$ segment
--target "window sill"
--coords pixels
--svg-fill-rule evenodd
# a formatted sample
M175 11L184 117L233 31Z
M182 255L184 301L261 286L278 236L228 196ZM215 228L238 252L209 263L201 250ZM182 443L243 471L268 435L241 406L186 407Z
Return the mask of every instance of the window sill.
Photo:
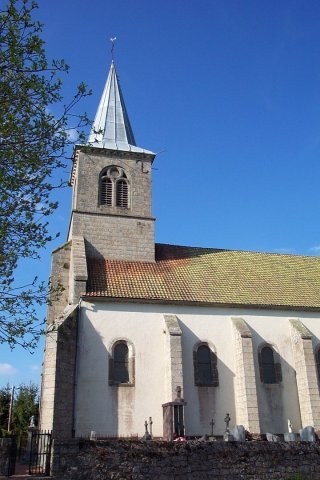
M218 387L219 385L213 383L203 384L197 383L199 384L195 384L196 387Z
M109 382L109 386L116 387L133 387L136 385L133 383L129 383L131 382L125 383Z
M281 386L281 382L275 383L267 383L261 382L261 383L265 388L269 389L273 389Z

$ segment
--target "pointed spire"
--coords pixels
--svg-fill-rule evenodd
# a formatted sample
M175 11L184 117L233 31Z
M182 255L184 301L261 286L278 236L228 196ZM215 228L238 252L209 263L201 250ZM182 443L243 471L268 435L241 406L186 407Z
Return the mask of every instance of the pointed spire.
M115 150L139 152L153 153L149 151L136 146L136 144L119 83L114 62L112 59L110 70L89 137L88 143L95 147L102 148L106 148Z

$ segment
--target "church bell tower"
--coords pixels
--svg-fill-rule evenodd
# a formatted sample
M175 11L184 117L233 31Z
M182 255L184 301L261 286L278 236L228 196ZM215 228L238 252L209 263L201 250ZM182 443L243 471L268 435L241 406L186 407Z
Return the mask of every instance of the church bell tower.
M77 145L74 152L73 167L70 182L73 188L73 196L71 218L68 239L71 240L77 237L84 237L86 256L109 259L154 262L154 219L151 212L151 183L152 163L156 154L136 145L117 75L114 61L112 61L107 80L89 137L87 145Z
M58 298L53 298L48 308L47 320L48 330L42 376L40 425L43 430L52 430L55 439L70 438L74 435L75 421L74 413L75 381L77 350L79 301L86 291L86 283L88 279L88 265L92 260L124 260L146 262L155 262L154 219L151 212L151 183L152 163L156 154L137 146L134 137L125 106L113 60L91 131L86 145L79 145L75 147L70 183L73 189L71 216L67 242L52 253L51 281L53 285L60 285L64 288Z

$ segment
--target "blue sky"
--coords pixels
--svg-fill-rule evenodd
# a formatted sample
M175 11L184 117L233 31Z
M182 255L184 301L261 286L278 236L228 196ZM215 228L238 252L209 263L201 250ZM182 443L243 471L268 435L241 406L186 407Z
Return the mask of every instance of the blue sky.
M316 0L160 0L102 0L69 2L64 0L40 1L37 14L43 23L48 57L65 59L72 69L64 81L65 100L70 99L78 83L83 80L94 93L79 106L93 119L111 62L110 38L116 36L115 59L118 75L138 146L158 152L153 170L153 212L156 217L156 242L246 250L315 255L320 253L319 191L320 111L320 3ZM32 381L39 384L43 346L42 341L33 356L18 348L11 353L6 347L0 346L0 385ZM50 270L50 251L66 239L70 209L70 191L60 191L60 208L50 220L52 231L61 231L61 238L41 253L41 262L32 262L28 268L46 280ZM17 282L26 276L25 270L18 272ZM63 175L68 179L68 168ZM39 316L46 315L43 308Z

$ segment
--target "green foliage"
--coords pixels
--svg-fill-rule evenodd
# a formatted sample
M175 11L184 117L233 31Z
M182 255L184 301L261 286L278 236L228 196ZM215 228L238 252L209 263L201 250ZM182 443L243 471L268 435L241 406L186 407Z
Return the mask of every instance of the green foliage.
M11 396L11 390L9 386L7 385L6 387L2 387L0 390L0 429L1 433L0 436L4 436L7 431L9 414L9 408Z
M78 143L83 140L81 128L89 122L85 115L75 115L74 108L83 97L89 94L84 83L80 85L71 101L67 104L63 103L61 91L62 84L61 75L66 74L70 67L62 60L47 61L44 43L41 37L42 24L32 19L38 4L32 0L9 0L5 7L0 6L0 343L6 342L13 348L17 343L28 349L34 348L41 330L36 313L36 305L45 303L48 296L48 286L32 277L26 285L17 285L14 276L19 260L27 258L39 258L39 252L52 238L49 232L47 219L57 207L57 202L52 201L53 190L64 185L61 180L56 183L52 180L63 167L71 141L71 136L77 136ZM59 112L58 116L52 113L53 109Z
M14 399L12 413L12 429L15 433L19 434L26 433L30 424L32 416L36 422L37 421L39 404L38 399L38 387L33 384L28 385L21 384L16 391L17 392Z
M31 418L37 421L39 405L38 398L38 387L30 382L30 385L22 384L14 389L10 428L10 432L7 431L8 429L9 409L11 400L12 390L8 385L0 389L0 437L4 437L13 433L17 436L19 449L26 447L29 427Z

